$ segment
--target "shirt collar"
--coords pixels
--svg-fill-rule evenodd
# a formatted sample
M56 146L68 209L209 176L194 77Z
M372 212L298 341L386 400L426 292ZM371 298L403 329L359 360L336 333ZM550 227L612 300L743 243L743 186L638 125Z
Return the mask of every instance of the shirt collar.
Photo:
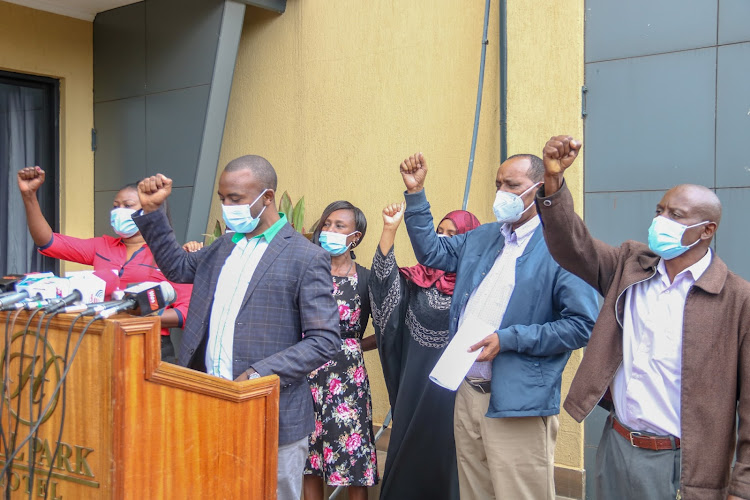
M253 237L253 239L264 237L269 244L275 236L280 230L287 222L286 215L283 213L279 213L280 219L262 233ZM236 244L240 241L246 236L245 233L235 233L232 237L232 242Z
M692 277L693 282L697 281L708 268L712 259L712 251L710 246L704 257L689 267L685 269L676 275L673 284L680 277L689 272ZM657 269L661 276L668 281L668 276L664 259L660 258Z
M527 238L530 237L540 224L540 219L538 215L535 216L519 227L514 231L512 231L512 223L504 223L501 228L501 233L507 241L522 241Z

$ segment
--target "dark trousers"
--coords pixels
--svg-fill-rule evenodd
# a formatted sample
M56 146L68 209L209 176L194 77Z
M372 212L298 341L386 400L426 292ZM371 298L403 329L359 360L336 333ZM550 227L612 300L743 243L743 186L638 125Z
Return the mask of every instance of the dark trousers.
M161 359L166 362L174 364L176 363L176 352L173 344L171 340L170 335L161 335Z
M635 447L612 428L612 414L607 419L597 452L595 476L596 492L597 498L603 500L675 500L680 484L680 449L655 451Z

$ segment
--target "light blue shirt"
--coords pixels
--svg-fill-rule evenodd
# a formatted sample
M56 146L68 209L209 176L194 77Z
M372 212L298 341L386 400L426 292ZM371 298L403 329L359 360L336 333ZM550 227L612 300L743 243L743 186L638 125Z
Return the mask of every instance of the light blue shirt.
M233 345L236 318L244 301L247 289L259 262L270 242L287 221L284 215L280 214L282 218L261 234L249 239L243 233L236 233L232 239L236 246L226 260L219 275L212 305L209 326L209 333L205 357L207 373L222 378L233 380Z

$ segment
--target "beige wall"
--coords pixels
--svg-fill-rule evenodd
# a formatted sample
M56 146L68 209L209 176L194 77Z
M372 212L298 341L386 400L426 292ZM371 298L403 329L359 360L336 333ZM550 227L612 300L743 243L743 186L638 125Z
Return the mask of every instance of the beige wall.
M93 126L93 46L92 23L28 8L0 1L0 69L60 79L60 171L61 229L65 233L81 237L93 237L93 166L94 156L91 150L91 130ZM74 269L69 263L64 269Z
M294 200L304 194L307 206L306 223L311 225L329 202L345 198L364 210L369 222L368 233L357 253L362 263L369 266L382 229L381 208L387 203L403 200L403 185L397 168L402 159L419 150L427 156L430 168L426 189L436 217L461 207L473 125L484 11L484 1L425 0L410 2L350 2L342 0L288 0L286 12L281 16L248 7L237 61L219 167L243 154L259 154L269 159L279 173L279 193L288 190ZM579 98L583 72L582 29L583 2L523 1L509 2L508 135L509 154L528 152L539 154L548 136L563 132L582 135ZM499 162L499 2L492 3L481 119L469 206L482 222L491 222L495 175ZM563 414L557 461L564 466L582 468L582 428ZM372 384L376 423L382 421L389 406L377 356L373 351L365 356ZM404 227L396 240L396 254L400 266L416 263ZM569 181L580 204L582 171L579 167ZM218 200L214 199L211 221L220 218ZM578 356L574 356L567 375L577 366Z

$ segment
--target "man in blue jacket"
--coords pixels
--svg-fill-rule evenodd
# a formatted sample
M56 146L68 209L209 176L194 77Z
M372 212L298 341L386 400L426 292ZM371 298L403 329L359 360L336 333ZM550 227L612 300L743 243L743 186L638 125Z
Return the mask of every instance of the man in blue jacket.
M417 258L421 264L456 273L456 283L450 313L450 335L454 336L466 317L487 324L487 335L469 350L483 349L457 391L454 413L455 431L461 500L501 498L554 500L554 452L557 434L562 372L571 352L586 345L597 315L596 292L581 280L560 267L548 253L533 199L544 175L543 160L533 155L515 155L500 165L496 180L497 193L493 207L498 222L483 225L473 231L450 238L439 238L434 231L432 214L423 190L428 165L420 152L401 162L400 170L407 190L405 222Z

